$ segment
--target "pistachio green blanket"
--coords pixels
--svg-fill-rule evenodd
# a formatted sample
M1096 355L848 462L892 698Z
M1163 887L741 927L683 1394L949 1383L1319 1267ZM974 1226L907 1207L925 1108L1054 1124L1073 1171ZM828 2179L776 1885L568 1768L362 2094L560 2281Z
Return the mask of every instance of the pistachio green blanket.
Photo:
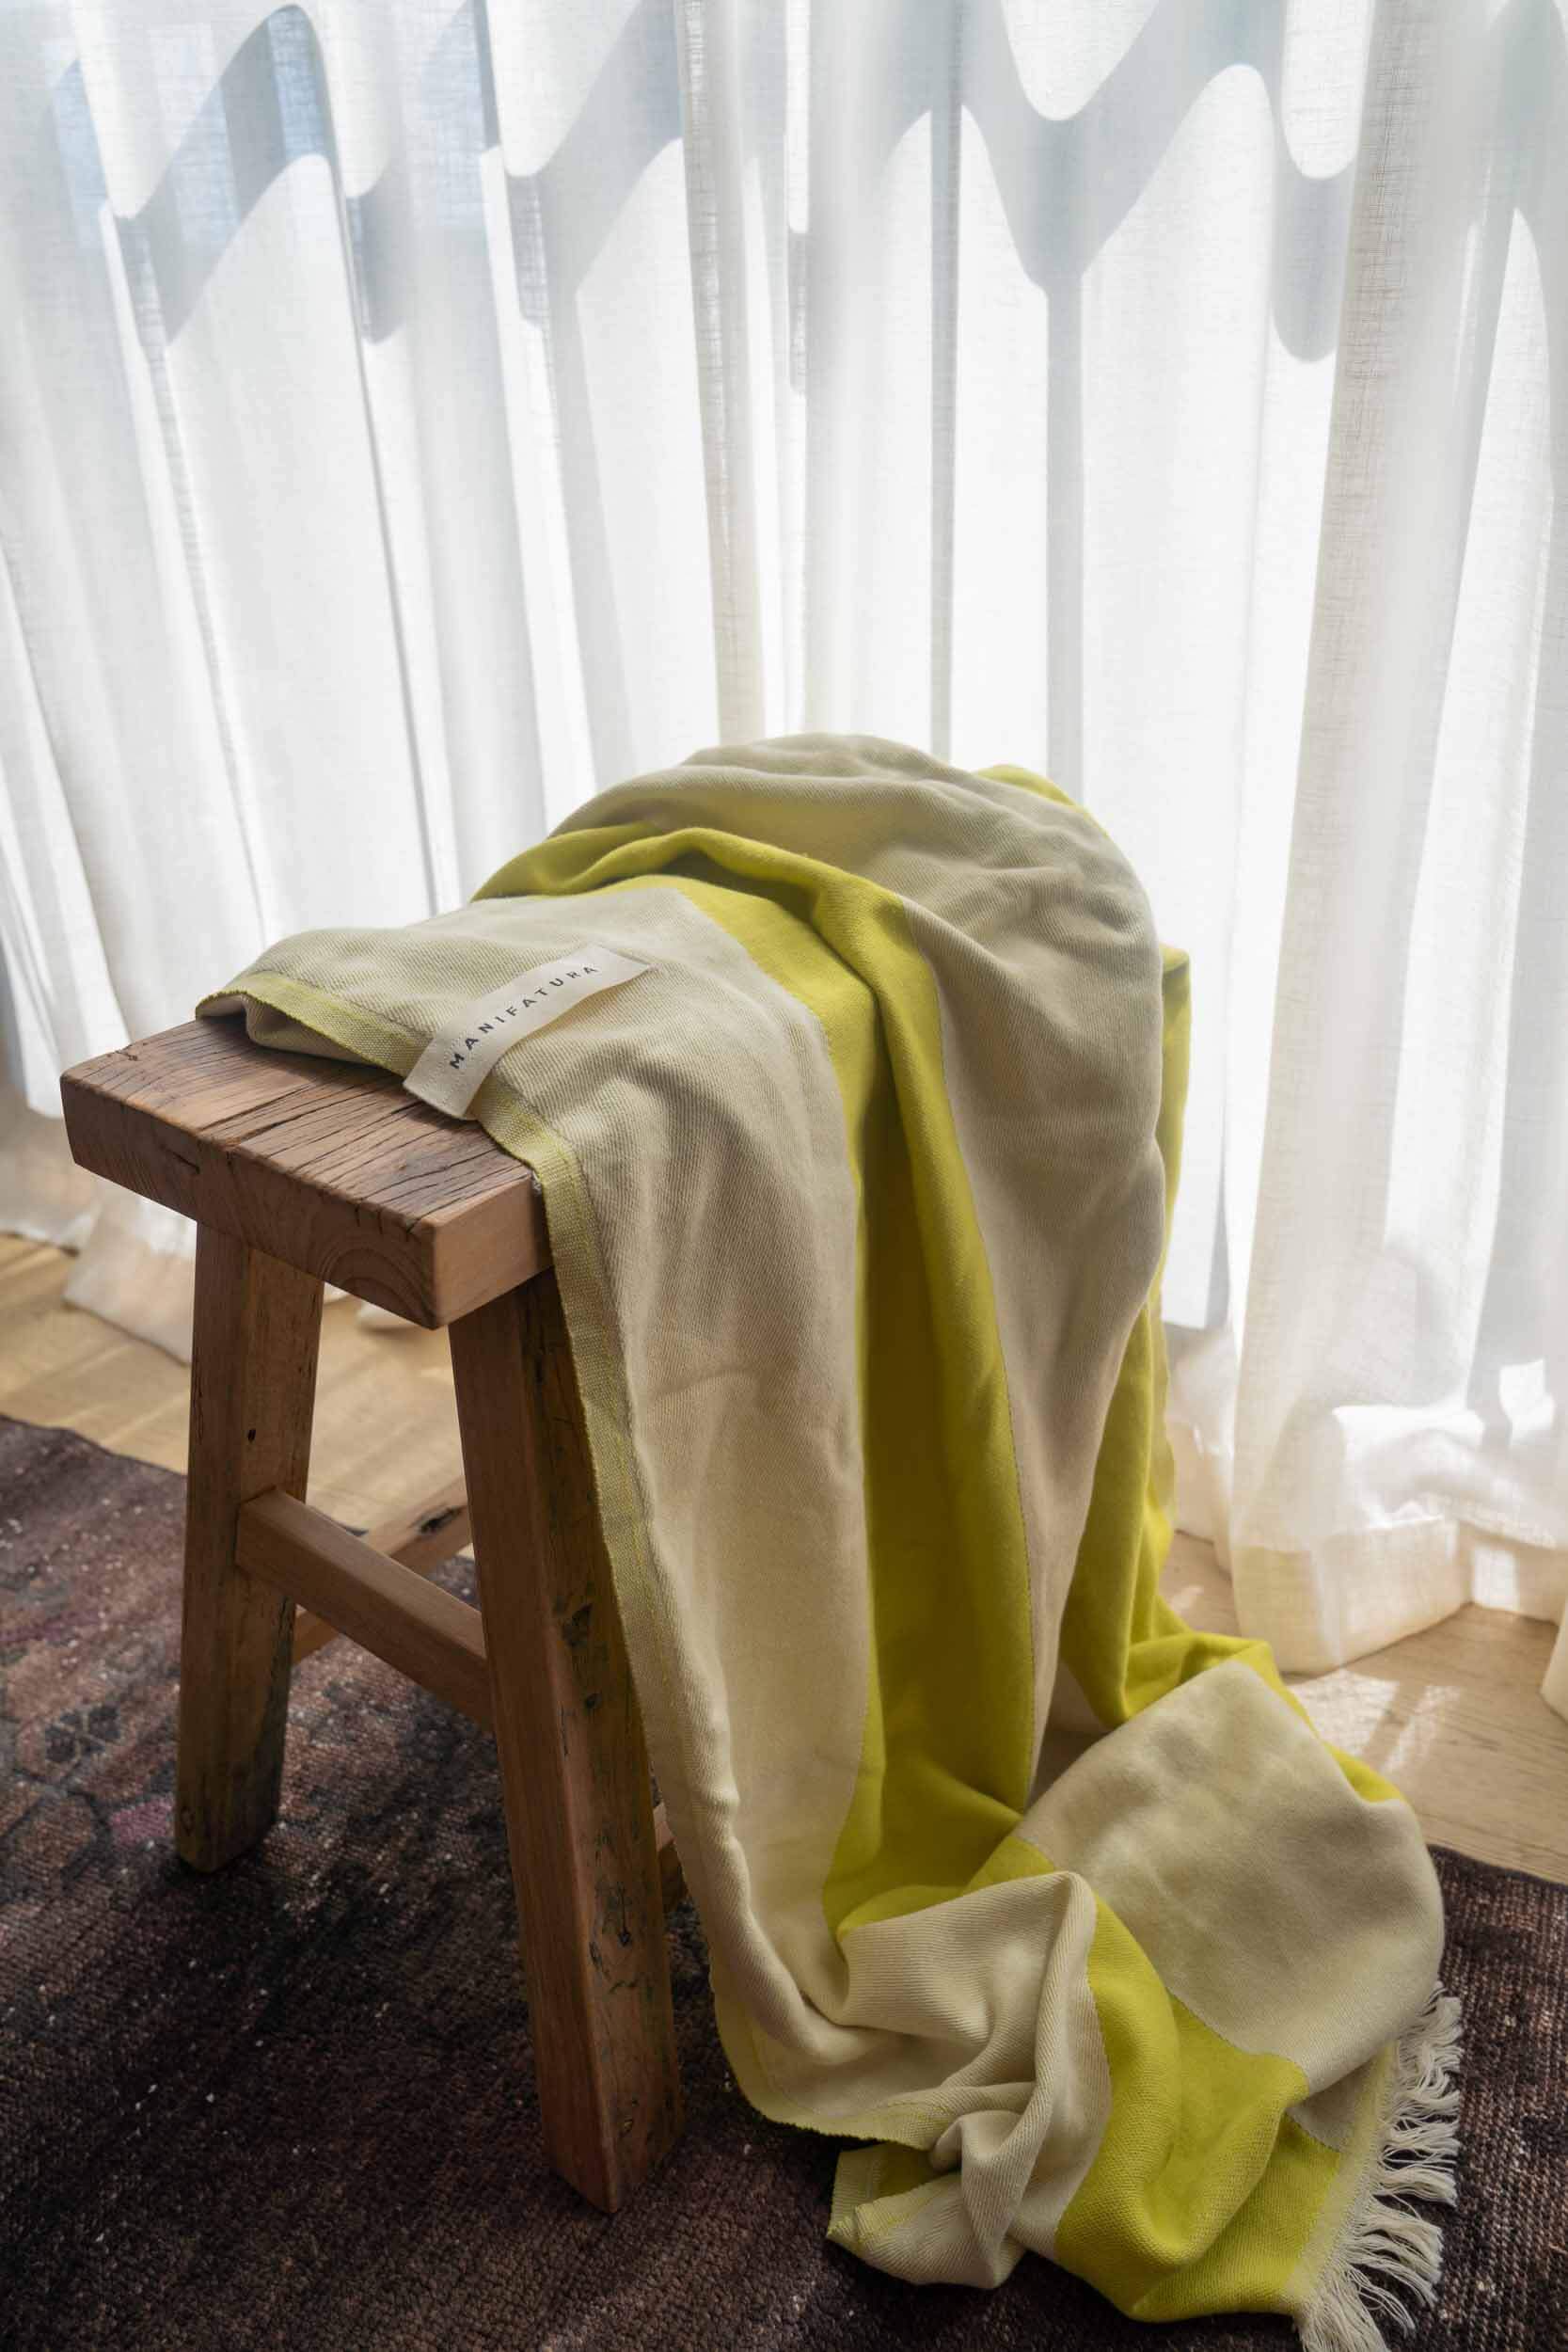
M874 739L802 738L711 753L598 796L455 913L397 930L311 932L273 946L202 1011L245 1009L256 1037L359 1055L400 1073L499 1054L469 1111L539 1174L590 1432L604 1523L658 1780L710 1945L720 2032L742 2090L768 2115L861 2142L840 2156L830 2235L901 2278L995 2285L1030 2249L1149 2320L1246 2308L1291 2312L1314 2352L1363 2352L1402 2307L1391 2287L1431 2299L1440 2239L1410 2200L1452 2201L1454 2005L1434 1993L1443 1926L1435 1880L1412 1812L1386 1782L1320 1742L1259 1644L1191 1631L1158 1595L1170 1507L1157 1281L1177 1167L1189 1014L1186 961L1162 950L1126 861L1082 809L1020 770L968 774ZM570 1009L537 1026L545 987L565 985ZM610 987L594 959L632 960Z

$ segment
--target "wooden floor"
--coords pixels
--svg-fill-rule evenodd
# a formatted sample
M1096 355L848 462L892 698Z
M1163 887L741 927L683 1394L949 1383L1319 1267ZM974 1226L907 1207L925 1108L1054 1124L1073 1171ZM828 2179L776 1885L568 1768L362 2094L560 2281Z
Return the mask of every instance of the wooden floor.
M184 1472L187 1448L188 1368L154 1346L134 1340L98 1317L65 1306L60 1295L73 1261L57 1249L0 1234L0 1413L38 1424L67 1426L113 1451ZM310 1483L310 1501L346 1524L367 1527L461 1471L460 1449L446 1334L387 1318L366 1329L356 1301L341 1297L324 1314Z
M1396 1783L1415 1804L1429 1838L1478 1857L1568 1883L1568 1723L1548 1707L1539 1692L1557 1633L1554 1626L1472 1605L1436 1626L1323 1677L1290 1677L1322 1734L1346 1752L1365 1757ZM1190 1623L1223 1631L1237 1630L1229 1583L1208 1544L1179 1534L1164 1579L1165 1596Z
M1500 1613L1470 1607L1441 1625L1330 1675L1297 1683L1319 1728L1339 1746L1368 1758L1402 1786L1432 1838L1477 1856L1568 1883L1568 1726L1538 1695L1555 1629ZM61 1303L70 1260L55 1249L0 1235L0 1412L31 1422L70 1427L112 1450L182 1471L185 1467L187 1370L170 1357ZM460 1469L455 1413L445 1334L400 1325L367 1328L352 1300L331 1305L325 1317L310 1497L342 1522L363 1527L388 1517ZM1229 1586L1207 1544L1178 1536L1164 1584L1173 1604L1195 1625L1234 1630Z

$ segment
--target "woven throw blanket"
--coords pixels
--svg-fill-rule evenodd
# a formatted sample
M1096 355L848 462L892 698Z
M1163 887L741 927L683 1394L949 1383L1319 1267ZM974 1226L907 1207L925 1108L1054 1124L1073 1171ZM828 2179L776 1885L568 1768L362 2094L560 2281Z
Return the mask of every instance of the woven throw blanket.
M712 752L599 795L456 912L398 930L311 931L273 946L202 1011L244 1010L261 1041L365 1057L484 1128L538 1172L590 1436L604 1525L656 1772L711 1948L718 2023L737 2083L765 2114L854 2141L838 2163L831 2237L902 2279L995 2284L1032 2249L1150 2321L1248 2308L1291 2313L1314 2352L1365 2352L1437 2277L1440 2235L1421 2201L1452 2201L1454 2004L1436 1993L1441 1899L1416 1820L1394 1788L1319 1740L1260 1644L1192 1631L1159 1597L1171 1491L1157 1284L1176 1172L1189 1023L1187 962L1162 950L1132 871L1086 813L1022 770L965 773L877 739L807 737Z

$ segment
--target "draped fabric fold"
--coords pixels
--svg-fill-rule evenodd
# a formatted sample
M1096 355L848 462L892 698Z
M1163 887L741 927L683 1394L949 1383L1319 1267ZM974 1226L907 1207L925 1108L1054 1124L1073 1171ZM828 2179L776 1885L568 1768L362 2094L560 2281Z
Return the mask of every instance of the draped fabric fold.
M1133 874L1092 818L1025 771L968 774L886 741L806 736L711 753L604 793L489 880L472 907L398 930L313 930L273 945L202 1010L246 1013L259 1039L352 1049L420 1085L433 1038L481 1070L510 1021L566 1009L499 1052L467 1110L539 1174L613 1574L659 1787L711 1945L720 2027L738 2082L766 2114L866 2143L840 2159L831 2234L902 2278L994 2286L1027 2249L1058 2259L1142 2318L1257 2308L1292 2314L1311 2352L1377 2345L1375 2271L1432 2299L1439 2233L1412 2201L1452 2201L1454 2005L1434 1994L1443 1928L1435 1878L1414 1815L1386 1781L1318 1742L1261 1645L1193 1633L1158 1597L1170 1521L1157 1281L1176 1174L1188 1046L1187 960L1161 950ZM573 996L609 949L621 984Z
M72 1295L177 1348L189 1304L180 1227L107 1212L65 1163L55 1119L60 1068L179 1018L205 979L290 929L433 914L603 786L707 737L868 727L966 762L1013 744L1112 827L1191 960L1196 1003L1183 1191L1165 1279L1185 1515L1231 1559L1241 1618L1304 1671L1377 1647L1476 1599L1556 1621L1568 1598L1568 1271L1564 723L1568 703L1568 40L1558 0L1285 0L950 1L547 0L40 2L0 15L0 1221L85 1244ZM1547 1689L1568 1707L1568 1635Z

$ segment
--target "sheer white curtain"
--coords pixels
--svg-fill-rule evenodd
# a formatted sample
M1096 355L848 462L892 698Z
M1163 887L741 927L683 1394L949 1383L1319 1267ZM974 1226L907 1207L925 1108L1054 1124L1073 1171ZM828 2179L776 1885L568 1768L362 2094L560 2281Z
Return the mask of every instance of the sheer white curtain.
M1410 1631L1472 1597L1558 1618L1568 1586L1568 42L1555 0L135 0L78 7L0 4L0 1022L11 1084L0 1145L0 1219L81 1240L98 1205L63 1166L50 1117L61 1065L176 1018L269 936L319 922L395 922L450 903L594 787L711 740L804 727L852 727L1046 769L1103 818L1146 877L1164 932L1194 952L1196 1027L1185 1185L1168 1287L1187 1511L1227 1552L1243 1614L1294 1666L1318 1666ZM185 1301L165 1261L171 1230L117 1204L87 1239L75 1295L177 1345Z

